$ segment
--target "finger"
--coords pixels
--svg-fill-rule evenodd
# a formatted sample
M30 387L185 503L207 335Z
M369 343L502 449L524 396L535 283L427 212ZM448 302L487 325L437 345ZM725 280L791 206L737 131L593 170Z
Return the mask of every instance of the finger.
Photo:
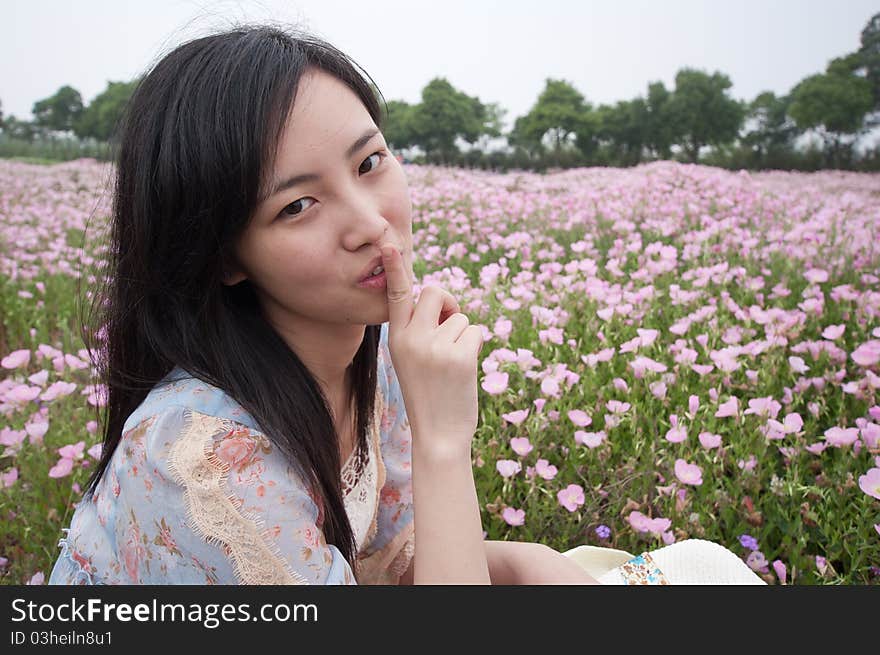
M398 327L402 328L408 326L413 310L413 299L412 286L409 274L404 269L403 258L394 246L386 244L381 247L383 265L386 275L386 290L389 312L389 331Z
M469 324L469 318L464 314L459 312L453 314L443 323L436 328L436 333L448 342L456 342L460 337Z
M483 343L483 333L480 325L469 325L462 333L457 342L458 344L462 344L467 347L468 351L473 353L475 360L478 360Z
M458 303L454 296L446 290L434 285L427 285L421 291L418 303L414 309L411 322L417 324L421 330L434 330L451 315L460 311Z

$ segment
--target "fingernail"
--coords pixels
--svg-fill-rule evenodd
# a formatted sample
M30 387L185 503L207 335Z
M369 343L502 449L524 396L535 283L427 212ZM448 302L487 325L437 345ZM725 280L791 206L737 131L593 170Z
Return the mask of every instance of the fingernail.
M392 254L395 249L394 247L389 245L390 246L385 246L381 248L381 253L383 260L387 261L391 261Z

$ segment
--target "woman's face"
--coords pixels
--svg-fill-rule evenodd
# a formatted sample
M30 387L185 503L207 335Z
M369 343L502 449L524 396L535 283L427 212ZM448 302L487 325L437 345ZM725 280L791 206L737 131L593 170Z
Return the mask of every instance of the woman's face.
M405 174L359 97L340 80L318 69L310 69L302 77L292 111L285 128L276 158L269 195L257 208L235 249L236 261L224 282L231 285L248 278L255 288L268 322L278 327L294 329L326 323L375 325L388 321L387 291L357 286L363 270L380 254L381 245L389 242L401 250L412 279L412 244L411 203ZM297 181L291 178L310 175L314 177Z

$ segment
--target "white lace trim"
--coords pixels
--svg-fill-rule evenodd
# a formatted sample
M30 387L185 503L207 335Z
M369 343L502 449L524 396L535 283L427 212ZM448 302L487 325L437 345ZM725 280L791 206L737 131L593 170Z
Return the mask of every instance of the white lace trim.
M173 478L183 487L188 522L192 530L203 537L210 544L224 547L232 563L234 574L241 584L308 584L308 580L289 567L257 517L245 517L237 507L234 494L226 493L226 478L229 466L217 457L213 450L213 437L219 432L234 429L232 421L202 414L194 410L186 410L187 425L169 451L169 470Z
M357 448L353 451L342 470L342 481L344 496L344 505L355 535L358 549L362 549L375 533L379 490L384 483L384 467L381 461L380 444L380 427L383 410L381 394L377 384L374 416L370 426L367 442L366 463Z

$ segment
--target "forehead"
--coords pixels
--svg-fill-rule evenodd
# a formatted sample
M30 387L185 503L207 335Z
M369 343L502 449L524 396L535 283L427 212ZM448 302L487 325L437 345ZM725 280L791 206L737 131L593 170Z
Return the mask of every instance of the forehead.
M301 78L293 107L286 123L279 148L276 170L280 172L312 172L311 162L322 163L338 160L355 139L375 123L358 95L348 86L337 78L319 69L308 69Z

